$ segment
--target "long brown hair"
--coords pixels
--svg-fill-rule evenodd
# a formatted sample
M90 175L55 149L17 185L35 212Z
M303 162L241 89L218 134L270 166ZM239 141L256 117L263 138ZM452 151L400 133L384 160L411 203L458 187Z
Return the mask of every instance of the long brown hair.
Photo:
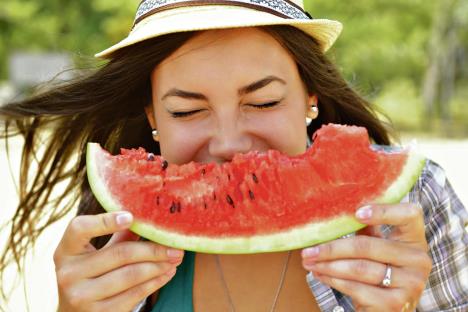
M89 74L21 101L10 103L0 108L0 119L4 120L4 127L0 132L0 137L7 139L18 134L25 139L22 153L19 189L19 204L13 217L7 226L10 232L7 245L0 257L0 280L3 280L3 268L14 261L21 271L21 260L44 229L64 216L78 204L78 214L93 214L104 212L91 193L86 176L85 152L86 142L97 142L114 154L121 147L131 148L141 146L159 155L159 145L151 138L151 130L144 113L144 107L151 104L151 91L150 72L162 61L198 32L185 32L167 35L128 47L114 53L109 61ZM321 51L315 40L301 31L291 26L267 26L261 28L277 39L296 61L302 79L309 91L318 95L320 115L307 129L310 136L323 124L332 122L366 127L372 140L379 144L390 144L388 128L379 120L368 102L356 93L342 77L336 68ZM102 246L106 238L94 240L96 247ZM52 195L60 184L60 196Z

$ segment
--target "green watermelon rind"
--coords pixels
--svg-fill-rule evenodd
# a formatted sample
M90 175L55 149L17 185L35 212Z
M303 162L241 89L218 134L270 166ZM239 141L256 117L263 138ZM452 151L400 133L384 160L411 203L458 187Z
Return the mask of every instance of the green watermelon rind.
M317 222L304 226L291 229L287 231L266 235L260 235L249 237L233 237L215 238L200 236L187 236L158 229L151 225L143 222L135 222L131 229L136 233L151 240L170 247L199 252L223 254L243 254L284 251L302 248L307 246L311 246L338 238L342 236L356 231L365 227L353 217L347 216L342 216L332 220L321 222Z
M297 249L315 245L332 240L357 231L366 226L361 223L352 215L342 215L331 219L299 226L285 231L271 234L248 237L229 237L215 238L203 236L188 236L158 228L153 225L136 219L130 229L137 234L150 240L170 247L199 252L225 254L242 254L268 252L274 252ZM407 160L400 175L384 193L376 198L372 203L379 204L388 204L399 203L410 190L420 176L425 164L425 157L413 151L409 151ZM87 169L88 177L92 190L100 204L109 212L124 210L108 191L107 187L100 177L96 159L96 155L103 153L98 143L88 143L87 156Z
M373 201L374 204L386 204L399 203L405 196L415 184L422 172L426 164L426 157L417 152L413 150L408 150L408 157L404 167L398 177L383 194Z
M120 211L124 210L118 202L114 200L114 199L108 190L107 186L101 178L99 174L99 170L98 165L99 161L96 161L97 157L103 153L102 149L98 143L87 143L87 152L86 157L87 175L89 184L93 193L98 201L104 209L108 212L113 212Z

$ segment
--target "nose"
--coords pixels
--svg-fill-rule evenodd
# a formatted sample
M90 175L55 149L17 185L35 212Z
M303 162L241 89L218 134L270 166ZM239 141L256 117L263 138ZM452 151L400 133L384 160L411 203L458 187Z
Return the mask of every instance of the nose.
M226 121L219 122L219 126L215 129L209 144L209 152L212 157L215 158L221 162L226 161L230 161L236 153L245 153L250 151L253 146L253 142L252 138L236 121L231 119Z

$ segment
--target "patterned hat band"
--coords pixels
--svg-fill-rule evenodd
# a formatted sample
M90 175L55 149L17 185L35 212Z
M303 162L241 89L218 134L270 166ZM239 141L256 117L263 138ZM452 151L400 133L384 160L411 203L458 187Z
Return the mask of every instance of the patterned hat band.
M180 7L211 5L223 5L247 7L248 8L269 13L287 19L304 19L309 20L313 18L300 7L291 1L285 0L143 0L139 6L135 17L134 26L147 17L156 13Z

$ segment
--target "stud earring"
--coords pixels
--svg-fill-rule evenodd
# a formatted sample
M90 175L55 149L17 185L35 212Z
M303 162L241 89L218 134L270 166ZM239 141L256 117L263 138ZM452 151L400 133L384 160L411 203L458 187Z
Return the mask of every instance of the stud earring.
M159 139L158 135L159 136L158 130L154 129L152 129L152 132L151 132L154 139L157 140Z
M318 107L315 105L311 105L311 106L310 110L311 108L312 114L316 117L318 114ZM312 122L313 118L312 118L308 116L306 116L306 126L309 126Z

